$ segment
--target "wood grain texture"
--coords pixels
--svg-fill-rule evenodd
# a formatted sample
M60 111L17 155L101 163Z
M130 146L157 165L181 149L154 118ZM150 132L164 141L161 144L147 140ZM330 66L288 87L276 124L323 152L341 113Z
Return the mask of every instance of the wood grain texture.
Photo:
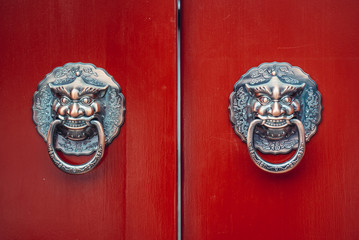
M1 50L0 93L3 102L0 123L1 140L0 149L0 239L176 239L176 50L176 6L174 1L155 0L151 1L19 1L15 0L0 2L0 46ZM126 109L125 122L119 135L107 149L101 163L89 174L78 176L65 174L55 167L48 156L46 144L38 134L32 121L32 97L39 82L55 67L78 61L94 64L108 71L120 85L126 99Z
M359 239L358 223L359 217L359 189L357 177L359 170L358 158L359 154L357 96L359 56L359 7L357 1L307 1L258 1L232 0L224 1L202 0L183 0L182 5L182 48L183 150L183 239L346 239ZM307 145L306 154L298 167L288 174L274 175L262 171L254 165L249 156L246 144L235 135L228 117L228 98L236 81L251 68L271 61L288 62L294 66L299 66L315 80L323 97L323 118L317 133Z

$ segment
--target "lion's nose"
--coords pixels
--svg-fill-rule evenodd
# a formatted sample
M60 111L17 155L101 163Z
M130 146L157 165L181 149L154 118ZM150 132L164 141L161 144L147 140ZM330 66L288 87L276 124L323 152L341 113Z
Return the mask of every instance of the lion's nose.
M277 117L281 115L284 111L282 111L281 105L276 101L275 101L272 106L272 116Z
M84 114L84 111L80 108L78 103L74 103L72 104L71 105L69 109L68 114L68 115L74 118L81 116Z

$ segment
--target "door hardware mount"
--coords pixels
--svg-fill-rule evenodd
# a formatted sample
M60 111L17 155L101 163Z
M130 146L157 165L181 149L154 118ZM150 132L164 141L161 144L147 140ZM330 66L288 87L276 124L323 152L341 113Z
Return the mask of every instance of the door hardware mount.
M119 85L104 69L98 68L92 64L78 62L80 63L68 63L61 67L57 67L40 82L33 97L33 120L39 133L47 143L49 155L54 164L61 170L70 174L82 174L91 171L100 161L103 156L105 146L110 144L114 138L118 135L121 127L124 121L125 107L125 100ZM79 165L73 165L66 162L61 159L56 152L56 149L68 155L89 155L95 152L94 156L86 163Z
M236 134L240 137L243 142L247 143L249 154L251 158L257 166L265 171L273 173L279 173L288 172L298 165L305 153L305 145L316 132L321 119L322 110L321 95L317 88L316 83L301 69L284 62L274 62L270 63L264 63L256 67L252 68L239 79L229 97L229 109L230 121ZM296 153L289 160L282 163L270 163L257 154L257 150L265 154L286 154L296 149Z

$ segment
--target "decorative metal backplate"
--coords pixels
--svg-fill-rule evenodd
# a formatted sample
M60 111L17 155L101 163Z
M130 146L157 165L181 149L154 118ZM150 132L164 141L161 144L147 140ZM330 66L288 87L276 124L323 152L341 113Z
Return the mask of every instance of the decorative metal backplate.
M280 154L284 154L298 148L299 139L298 129L295 124L291 123L291 119L298 119L302 124L304 128L306 143L314 135L321 120L321 113L322 109L321 96L314 81L298 67L294 67L287 63L272 62L274 63L264 63L257 67L252 68L245 74L240 79L235 85L229 99L230 103L229 108L230 116L230 120L237 135L245 142L247 142L247 134L252 121L259 118L262 122L255 127L253 135L254 148L263 153Z
M66 154L79 155L88 155L98 150L99 143L98 130L103 128L105 145L108 145L118 135L120 128L124 121L125 107L124 108L125 101L118 84L104 69L96 68L93 64L77 63L68 63L62 67L57 67L40 82L36 91L33 97L33 120L36 126L38 132L47 142L50 124L56 120L60 120L54 132L54 145L56 149L61 151ZM96 127L95 121L100 123L100 128Z

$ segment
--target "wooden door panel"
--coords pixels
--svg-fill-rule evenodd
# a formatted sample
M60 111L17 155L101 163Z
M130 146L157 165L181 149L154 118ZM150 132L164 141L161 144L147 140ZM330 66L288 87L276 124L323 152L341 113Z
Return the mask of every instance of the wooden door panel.
M0 20L1 49L0 92L4 103L0 121L1 142L0 147L0 239L174 239L176 235L176 72L176 6L174 1L133 1L1 1ZM48 156L46 144L36 131L31 112L32 98L38 84L52 69L65 63L79 61L93 64L106 70L120 85L126 100L125 122L119 135L106 150L101 163L91 172L81 176L65 174L55 167Z
M182 44L183 154L183 239L359 239L357 224L359 217L359 189L356 177L359 171L358 156L358 135L356 103L357 68L359 64L359 10L357 1L229 1L195 0L182 2ZM233 131L228 114L228 98L237 80L252 67L258 67L262 62L288 62L294 66L299 66L315 80L323 97L323 117L317 133L308 144L303 160L297 168L287 174L275 175L264 172L255 166L249 156L247 147Z

